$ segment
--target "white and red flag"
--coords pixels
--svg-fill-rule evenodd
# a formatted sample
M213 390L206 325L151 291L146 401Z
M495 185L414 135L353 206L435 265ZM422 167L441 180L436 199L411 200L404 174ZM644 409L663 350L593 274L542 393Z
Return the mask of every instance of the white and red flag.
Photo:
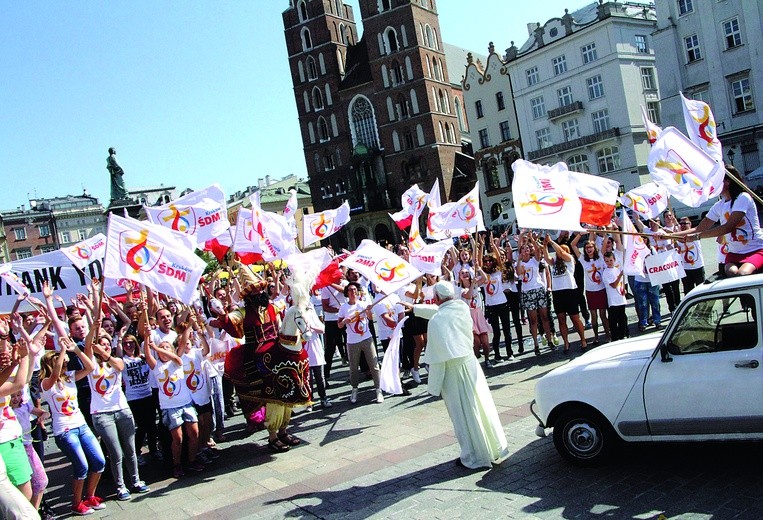
M350 209L349 204L346 200L339 208L335 209L307 215L303 215L303 246L306 247L314 243L324 239L334 234L350 221Z
M192 192L165 205L156 207L144 207L148 220L153 223L180 233L195 237L196 242L203 243L225 232L230 226L227 215L226 195L216 183L204 189Z
M642 236L636 234L637 232L626 211L622 214L622 230L626 233L623 237L624 252L624 263L623 270L625 275L644 275L644 264L645 258L651 253L646 245Z
M358 248L340 264L358 272L375 285L385 294L390 294L420 277L422 273L417 269L397 255L371 240L366 239L362 241Z
M193 302L197 285L206 265L194 252L195 242L188 236L149 222L127 219L111 214L109 219L104 271L105 278L119 279L124 278L140 283L189 305Z
M28 296L30 295L30 291L28 287L24 285L17 275L12 270L12 264L8 263L0 265L0 277L5 284L15 290L19 295Z
M580 222L597 226L605 226L610 224L615 209L618 196L619 183L615 180L607 179L589 174L572 171L567 171L581 204Z
M712 112L708 104L699 100L688 99L680 93L683 109L684 119L689 139L717 162L723 163L722 147L717 135L716 123Z
M243 207L239 209L233 237L232 248L239 260L244 264L249 265L262 260L260 242L254 231L252 223L252 211Z
M420 233L420 215L423 209L423 204L422 207L416 210L412 218L408 239L408 248L410 253L412 254L416 253L426 246L426 243Z
M661 134L650 150L648 161L649 170L653 180L659 185L664 187L668 193L684 204L691 207L697 207L710 198L720 195L725 169L722 163L717 162L678 130L672 127L667 127Z
M561 162L551 166L544 166L520 159L511 164L515 175L512 187L517 223L520 228L556 230L582 230L580 223L582 204L571 181L566 164Z
M204 251L211 252L219 262L223 261L227 253L233 245L233 237L236 235L235 226L231 226L231 228L226 232L205 242L203 248Z
M298 251L296 246L288 220L282 215L262 210L259 204L259 196L251 196L250 200L252 204L252 232L250 239L259 245L255 245L265 262L283 258Z
M656 141L663 129L651 121L648 117L646 110L642 104L640 107L641 109L642 117L646 130L649 143L652 144Z
M88 239L71 246L61 248L60 251L77 267L82 269L95 260L100 260L104 258L106 246L106 237L102 232Z
M400 230L404 230L410 227L416 211L420 214L423 209L425 203L427 202L428 194L419 188L417 184L413 184L409 189L405 191L401 197L401 202L402 210L390 215Z
M430 208L430 220L428 225L435 231L449 230L453 233L472 233L485 230L484 223L479 201L479 182L476 182L474 188L468 193L456 202L447 203L442 205L437 208Z
M626 208L632 210L646 218L656 218L665 210L668 204L669 195L666 189L653 182L651 182L632 189L620 197L620 203Z
M439 180L436 178L427 198L427 206L428 210L427 219L427 238L433 240L441 240L450 239L451 237L461 235L460 230L453 231L446 229L434 229L433 220L437 221L436 211L441 205L441 200L439 184Z
M297 191L294 189L289 190L290 195L288 200L283 211L283 215L287 220L288 224L289 223L293 238L296 238L298 234L296 223L296 212L298 208Z

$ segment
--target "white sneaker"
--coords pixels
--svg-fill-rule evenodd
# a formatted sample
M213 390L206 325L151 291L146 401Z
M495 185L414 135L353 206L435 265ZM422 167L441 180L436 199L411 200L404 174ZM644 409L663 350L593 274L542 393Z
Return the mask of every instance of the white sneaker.
M558 346L559 344L559 340L558 336L554 335L552 338L552 341L554 346Z
M358 389L357 388L353 388L351 392L350 401L353 405L354 404L357 402L358 393Z
M377 389L376 392L376 403L383 403L384 399L383 394L381 389Z
M411 376L414 382L417 382L415 383L420 384L421 382L420 373L419 375L419 370L415 369L412 369L411 372Z
M515 359L514 355L510 355L507 359L507 361L514 361Z
M548 341L546 337L542 335L541 342L543 346L547 346L548 345Z

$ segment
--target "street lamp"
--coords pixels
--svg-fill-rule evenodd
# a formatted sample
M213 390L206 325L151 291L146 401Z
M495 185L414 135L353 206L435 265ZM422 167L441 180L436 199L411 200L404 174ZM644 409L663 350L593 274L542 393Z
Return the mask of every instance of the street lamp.
M733 165L734 163L735 152L733 148L729 148L728 153L727 151L727 156L730 164Z

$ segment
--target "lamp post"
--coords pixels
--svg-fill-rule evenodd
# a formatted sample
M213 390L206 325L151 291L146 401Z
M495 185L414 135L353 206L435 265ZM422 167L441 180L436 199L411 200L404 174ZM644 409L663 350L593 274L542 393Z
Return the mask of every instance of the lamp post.
M729 161L729 162L733 167L734 163L734 158L736 154L736 153L733 148L729 148L728 152L727 153L727 157Z

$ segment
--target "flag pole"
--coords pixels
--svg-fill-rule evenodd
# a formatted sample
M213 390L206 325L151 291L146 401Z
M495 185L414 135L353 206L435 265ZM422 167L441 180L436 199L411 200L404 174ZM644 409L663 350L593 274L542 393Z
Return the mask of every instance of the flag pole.
M728 170L724 168L725 172L725 176L730 179L738 185L753 198L754 201L763 206L763 199L759 196L750 188L742 181L729 172Z

